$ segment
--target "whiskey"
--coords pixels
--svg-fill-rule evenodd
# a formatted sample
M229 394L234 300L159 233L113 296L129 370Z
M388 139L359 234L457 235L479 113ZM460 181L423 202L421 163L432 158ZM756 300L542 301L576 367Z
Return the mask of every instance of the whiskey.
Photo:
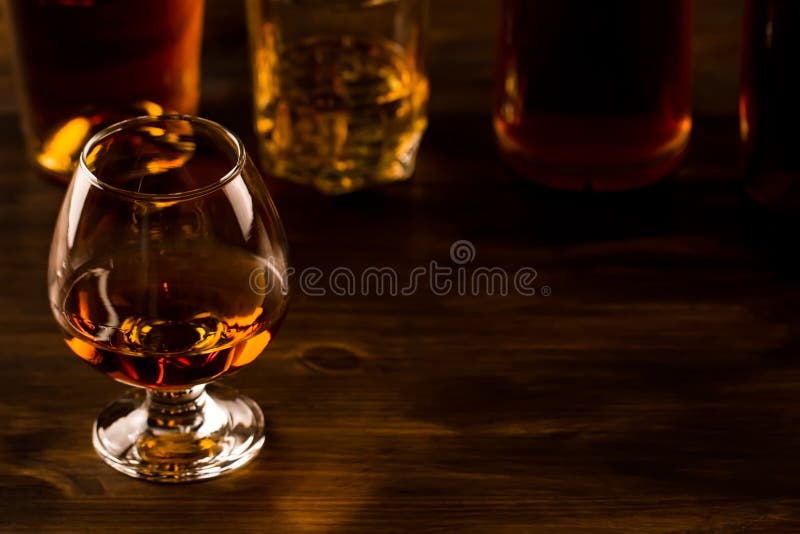
M207 382L250 364L266 347L279 327L286 310L286 298L276 287L265 295L249 288L243 292L242 286L248 286L253 272L264 269L264 260L238 249L220 246L198 251L171 251L165 254L151 254L147 260L139 253L122 254L82 266L64 286L62 305L54 312L66 335L66 343L80 358L115 380L137 386L165 389L179 388Z
M30 157L38 168L63 181L68 180L76 164L80 150L91 135L106 125L137 115L160 115L166 112L196 113L199 96L199 57L204 1L200 0L79 0L12 0L8 3L22 107L23 128Z
M415 59L398 45L387 40L367 39L352 36L310 37L276 50L276 39L265 29L267 37L254 44L256 127L261 142L262 160L270 173L308 185L312 185L326 193L337 194L374 184L406 179L412 174L417 150L427 123L425 110L428 98L428 81Z
M678 168L685 154L691 128L691 0L607 0L603 2L578 0L503 0L502 7L494 123L502 156L511 169L540 184L563 189L619 190L642 186L663 178Z

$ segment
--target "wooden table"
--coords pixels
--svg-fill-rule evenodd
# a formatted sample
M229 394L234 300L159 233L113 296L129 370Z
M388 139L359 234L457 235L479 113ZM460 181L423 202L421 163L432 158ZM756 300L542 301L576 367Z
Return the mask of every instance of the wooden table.
M477 255L466 267L536 268L536 296L437 296L427 289L406 297L294 295L289 316L274 344L258 362L228 382L259 401L268 417L268 443L262 454L241 472L213 481L183 486L159 486L130 479L106 467L92 450L89 433L94 415L124 389L86 367L68 351L54 325L46 300L45 271L51 229L64 189L37 179L25 164L13 114L0 116L0 489L0 530L7 532L175 531L315 532L788 532L800 530L800 293L791 237L776 236L737 185L735 116L700 111L689 162L674 180L639 193L604 196L555 194L520 183L498 165L488 115L476 96L457 101L458 88L445 86L435 107L413 182L332 200L284 183L270 182L288 232L295 267L362 269L387 265L404 274L433 260L449 265L451 243L469 239ZM249 129L247 97L219 78L207 83L204 113L246 133Z

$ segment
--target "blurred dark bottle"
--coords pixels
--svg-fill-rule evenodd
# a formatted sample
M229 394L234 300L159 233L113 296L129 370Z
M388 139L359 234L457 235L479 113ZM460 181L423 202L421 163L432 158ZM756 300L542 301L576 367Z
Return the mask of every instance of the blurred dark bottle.
M746 0L742 76L742 87L740 99L740 127L744 152L748 191L754 200L777 215L786 216L800 216L800 0Z
M691 0L502 0L494 124L502 156L511 169L540 184L561 189L622 190L644 186L662 179L676 170L684 158L691 130Z
M137 115L157 115L165 112L196 113L199 96L199 66L204 0L10 0L8 4L22 116L22 125L29 157L39 169L63 181L70 179L81 149L91 135L111 123Z

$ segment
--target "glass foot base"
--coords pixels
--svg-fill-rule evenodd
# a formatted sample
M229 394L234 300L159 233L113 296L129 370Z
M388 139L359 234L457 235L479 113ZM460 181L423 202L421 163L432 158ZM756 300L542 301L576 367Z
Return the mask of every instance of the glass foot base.
M96 421L93 430L93 441L95 449L110 466L130 476L157 482L177 483L213 478L244 465L258 453L265 441L263 413L255 402L226 386L213 384L176 391L132 390L106 407Z

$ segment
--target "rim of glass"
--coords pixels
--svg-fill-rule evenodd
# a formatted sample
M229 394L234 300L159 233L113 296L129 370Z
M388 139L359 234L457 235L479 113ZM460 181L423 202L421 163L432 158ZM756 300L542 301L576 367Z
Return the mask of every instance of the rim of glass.
M219 189L242 173L246 160L246 153L242 141L231 131L217 122L197 116L181 114L167 114L156 116L142 116L126 119L108 126L98 132L89 139L81 151L79 161L80 168L94 186L131 199L154 201L173 201L201 197ZM201 125L221 133L231 142L236 152L236 163L218 180L207 185L174 193L145 193L127 190L110 184L100 179L89 169L86 159L90 151L102 141L115 134L130 127L165 120L183 120L195 125Z

